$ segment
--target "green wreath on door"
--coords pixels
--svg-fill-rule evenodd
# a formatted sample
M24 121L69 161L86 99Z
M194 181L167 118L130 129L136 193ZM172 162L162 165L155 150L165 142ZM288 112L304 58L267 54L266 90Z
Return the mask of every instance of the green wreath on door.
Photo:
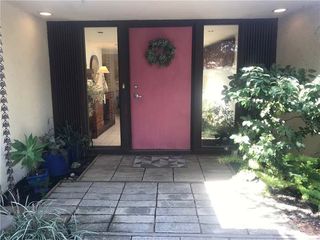
M167 39L154 39L156 40L151 40L148 45L148 49L146 51L145 56L149 64L154 65L158 65L162 67L164 67L169 66L172 61L174 58L176 49L174 45Z

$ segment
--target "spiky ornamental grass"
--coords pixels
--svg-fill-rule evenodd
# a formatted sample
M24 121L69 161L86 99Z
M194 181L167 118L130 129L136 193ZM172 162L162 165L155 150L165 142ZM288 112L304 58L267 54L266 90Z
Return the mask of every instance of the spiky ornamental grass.
M0 239L3 240L69 240L81 240L85 234L90 233L87 231L81 231L77 230L77 223L75 218L73 215L70 221L66 222L60 215L67 212L65 210L50 206L50 202L46 201L42 201L30 203L21 204L14 200L9 207L0 206L0 214L12 215L14 218L13 226L0 233Z

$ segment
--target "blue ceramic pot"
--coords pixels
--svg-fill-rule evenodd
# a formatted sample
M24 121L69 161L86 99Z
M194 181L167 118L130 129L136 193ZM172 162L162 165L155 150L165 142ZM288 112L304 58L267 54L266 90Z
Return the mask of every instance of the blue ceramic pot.
M50 176L55 177L64 176L68 174L68 165L63 155L61 154L54 154L50 153L46 155L45 156L45 164L48 169L49 173Z
M48 191L49 177L48 170L46 169L44 169L40 174L32 176L30 176L26 178L28 183L33 189L35 193L39 193L43 194L47 192Z

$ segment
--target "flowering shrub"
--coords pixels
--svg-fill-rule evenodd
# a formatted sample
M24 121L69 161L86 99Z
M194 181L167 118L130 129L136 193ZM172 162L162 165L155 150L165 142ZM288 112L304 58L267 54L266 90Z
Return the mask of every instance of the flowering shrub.
M303 182L317 181L318 186L320 186L320 182L318 178L311 180L310 176L304 172L307 168L301 168L299 161L291 159L301 159L301 157L288 154L293 152L297 155L304 147L303 140L308 135L320 135L320 82L315 80L314 70L295 69L289 66L282 68L278 66L274 66L269 70L256 66L241 69L239 74L230 77L231 81L229 87L225 87L224 93L226 102L233 101L240 105L249 115L242 118L242 123L238 133L231 136L234 142L239 145L239 150L245 163L252 168L266 176L287 182L290 186L294 185L301 194L305 194L297 181L297 175L304 179ZM302 120L304 124L299 128L291 126L289 123L294 119L298 119ZM316 199L313 203L320 204L320 188L315 187L314 191L318 191ZM312 167L319 166L315 163ZM319 175L319 171L313 173ZM292 161L287 161L289 157ZM320 161L317 158L315 162Z

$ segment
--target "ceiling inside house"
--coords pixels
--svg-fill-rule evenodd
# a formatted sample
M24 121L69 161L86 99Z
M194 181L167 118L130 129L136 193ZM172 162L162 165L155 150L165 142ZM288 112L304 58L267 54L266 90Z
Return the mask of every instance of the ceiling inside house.
M89 45L94 46L97 48L113 50L117 50L117 28L113 27L87 27L89 28L85 28L85 38L86 44L91 44Z
M236 37L238 32L238 25L205 25L204 28L204 46L207 46L217 42L223 40L233 37Z
M50 11L53 15L46 18L52 20L134 20L157 19L225 19L248 18L267 18L281 16L272 12L278 8L286 8L289 10L281 15L296 11L304 7L309 7L316 4L320 4L320 0L224 0L146 0L142 1L132 0L42 0L35 0L31 1L25 0L2 0L2 2L8 3L15 5L28 12L38 16L40 11Z

